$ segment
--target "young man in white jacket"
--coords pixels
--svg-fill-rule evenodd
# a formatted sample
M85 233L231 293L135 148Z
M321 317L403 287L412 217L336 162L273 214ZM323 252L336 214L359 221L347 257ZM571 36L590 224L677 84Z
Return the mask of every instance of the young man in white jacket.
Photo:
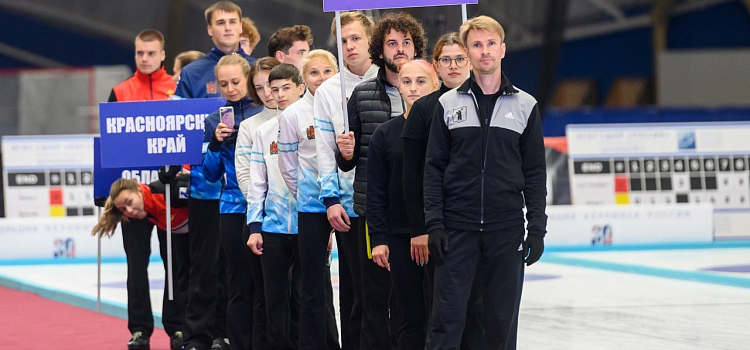
M247 244L255 254L261 256L265 294L267 321L267 347L271 349L298 349L298 335L293 331L291 315L298 314L299 310L290 309L290 296L296 293L292 290L300 283L289 276L299 275L291 271L300 271L297 235L297 202L295 196L288 189L281 175L278 164L279 149L277 140L279 127L278 118L272 118L257 129L251 153L251 182L248 198L247 222L250 229L250 235ZM282 64L273 68L269 74L269 81L273 95L279 109L283 110L299 99L305 88L297 68L289 64Z
M342 101L340 74L344 74L347 100L358 83L376 76L379 67L372 64L368 50L370 38L375 25L373 20L359 12L343 12L341 16L342 47L344 67L340 67L340 72L326 81L317 89L314 99L315 128L316 134L315 140L318 165L318 183L320 187L320 199L326 207L327 217L331 227L335 229L339 258L339 281L342 348L349 349L359 349L360 342L362 309L361 304L362 291L361 260L357 250L358 239L357 226L357 217L353 209L353 192L354 172L340 172L335 160L337 135L345 132L343 110L346 106L346 101ZM332 24L332 34L336 35L335 18Z

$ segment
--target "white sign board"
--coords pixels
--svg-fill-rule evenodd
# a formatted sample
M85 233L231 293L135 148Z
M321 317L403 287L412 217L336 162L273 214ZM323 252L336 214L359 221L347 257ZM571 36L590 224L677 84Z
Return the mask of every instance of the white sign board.
M601 205L595 206L575 205L569 206L563 205L547 206L546 211L548 218L548 232L545 238L545 246L611 246L645 244L684 243L713 243L713 208L709 204L698 205L675 206L671 205L635 206Z

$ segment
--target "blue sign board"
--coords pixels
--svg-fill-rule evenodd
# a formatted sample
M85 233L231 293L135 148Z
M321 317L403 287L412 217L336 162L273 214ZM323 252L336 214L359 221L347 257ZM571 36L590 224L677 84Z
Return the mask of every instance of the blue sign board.
M99 137L94 137L94 155L93 178L94 196L96 204L102 205L109 195L111 185L119 178L130 178L135 179L139 182L148 184L149 183L158 180L158 166L130 168L103 168L101 162L101 142Z
M196 164L201 163L204 127L206 118L225 103L216 97L210 99L196 99L130 102L100 103L101 163L103 168L116 168L181 164Z
M324 0L323 3L324 12L343 11L359 10L380 9L415 7L442 6L449 5L472 4L478 4L478 0L382 0L375 2L376 1L354 0Z

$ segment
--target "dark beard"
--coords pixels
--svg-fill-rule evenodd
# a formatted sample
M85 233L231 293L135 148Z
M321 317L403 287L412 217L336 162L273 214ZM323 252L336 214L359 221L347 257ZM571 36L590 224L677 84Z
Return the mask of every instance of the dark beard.
M385 67L395 73L397 73L399 72L399 68L398 67L393 61L388 59L384 59L384 63Z

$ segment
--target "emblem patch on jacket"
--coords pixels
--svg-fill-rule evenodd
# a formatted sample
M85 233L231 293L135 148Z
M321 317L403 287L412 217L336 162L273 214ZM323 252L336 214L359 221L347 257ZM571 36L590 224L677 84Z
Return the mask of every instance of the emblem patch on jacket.
M307 139L310 140L314 140L315 138L315 133L314 126L310 125L306 130Z
M207 94L215 94L217 93L216 86L214 81L211 81L206 84L206 90Z
M454 123L461 123L467 120L468 117L467 112L467 107L465 106L461 106L463 107L456 108L450 111L447 116L448 116L449 120Z
M271 155L276 154L278 154L278 146L276 141L273 141L270 145L270 153Z

